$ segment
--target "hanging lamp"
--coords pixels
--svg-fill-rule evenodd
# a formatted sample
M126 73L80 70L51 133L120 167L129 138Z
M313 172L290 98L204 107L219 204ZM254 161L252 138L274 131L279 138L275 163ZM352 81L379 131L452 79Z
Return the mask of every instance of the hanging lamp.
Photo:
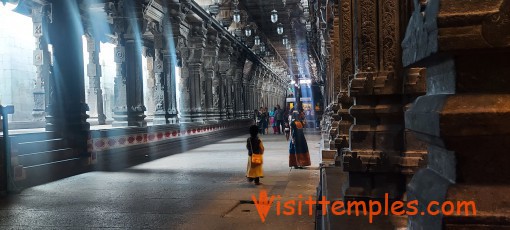
M239 23L241 20L240 11L236 8L233 13L233 20L235 23Z
M276 23L278 20L278 14L276 10L274 8L271 12L271 22Z
M256 46L259 46L260 44L260 38L257 34L254 38L254 42Z
M283 25L282 23L278 23L277 29L277 33L280 35L283 34L284 30Z

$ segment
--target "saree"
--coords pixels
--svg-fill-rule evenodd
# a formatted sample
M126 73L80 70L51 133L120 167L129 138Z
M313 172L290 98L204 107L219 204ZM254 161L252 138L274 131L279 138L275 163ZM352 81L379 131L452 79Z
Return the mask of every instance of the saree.
M309 152L306 139L304 133L304 123L298 120L294 120L291 124L291 129L292 139L294 139L294 143L290 140L289 151L289 167L295 167L310 166L311 164Z

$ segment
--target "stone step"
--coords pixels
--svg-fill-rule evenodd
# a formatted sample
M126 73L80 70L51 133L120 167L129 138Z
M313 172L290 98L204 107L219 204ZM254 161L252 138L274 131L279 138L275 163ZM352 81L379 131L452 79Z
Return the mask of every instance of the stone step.
M64 140L66 139L61 138L57 138L55 139L51 139L35 141L25 142L14 142L12 145L13 152L17 152L18 154L19 155L38 152L43 152L58 149L62 149L67 147L67 141Z
M41 141L51 139L59 138L57 133L53 132L38 132L36 133L32 133L16 134L12 134L10 135L12 143L21 143L28 142Z
M31 167L36 167L47 164L51 164L55 162L63 161L75 158L78 156L73 149L69 148L62 148L64 149L59 149L37 152L18 155L18 163L22 165L26 168Z

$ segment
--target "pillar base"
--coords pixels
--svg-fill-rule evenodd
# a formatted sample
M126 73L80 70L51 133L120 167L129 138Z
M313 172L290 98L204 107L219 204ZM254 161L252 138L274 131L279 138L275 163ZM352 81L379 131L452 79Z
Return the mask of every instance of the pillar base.
M33 121L44 121L45 117L45 115L46 115L44 110L35 110L35 108L32 112Z
M167 124L166 117L165 118L165 113L161 111L157 111L154 115L153 120L153 124L156 125L162 125Z
M387 194L389 201L400 200L405 189L403 185L405 178L401 174L395 173L378 173L356 172L349 172L348 182L344 186L345 193L344 200L376 200L383 201Z

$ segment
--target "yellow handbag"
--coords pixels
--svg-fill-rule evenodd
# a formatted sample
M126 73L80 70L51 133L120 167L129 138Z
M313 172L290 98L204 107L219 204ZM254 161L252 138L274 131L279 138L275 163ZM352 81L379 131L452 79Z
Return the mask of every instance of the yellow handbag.
M263 159L262 154L258 154L253 152L252 143L251 145L251 140L249 141L250 143L250 148L252 153L251 158L251 164L254 165L259 165L263 163Z
M259 165L263 163L263 161L262 154L253 154L252 152L251 161L252 165Z

